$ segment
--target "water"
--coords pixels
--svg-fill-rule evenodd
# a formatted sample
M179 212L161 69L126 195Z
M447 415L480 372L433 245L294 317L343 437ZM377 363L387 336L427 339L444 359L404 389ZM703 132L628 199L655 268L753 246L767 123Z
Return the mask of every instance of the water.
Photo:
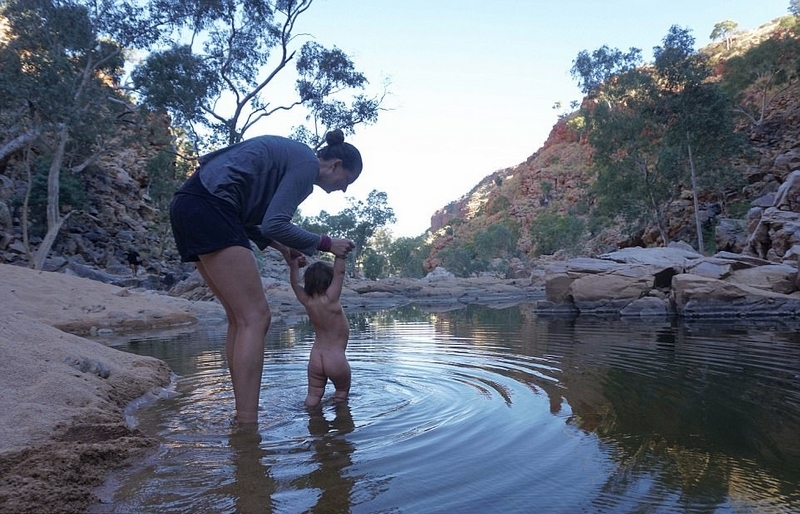
M594 319L540 319L526 305L501 309L474 307L435 314L410 306L387 312L352 315L348 356L354 373L351 400L343 406L327 402L320 413L310 413L301 405L305 396L305 366L313 337L309 324L272 329L268 336L261 403L263 410L257 431L238 431L230 425L233 400L223 352L224 326L208 327L169 339L150 337L131 342L122 349L165 359L178 375L172 396L135 412L137 427L163 441L161 452L133 472L116 478L117 491L98 512L135 513L302 513L764 513L800 512L800 333L795 326L751 323L683 324L673 321L639 323Z

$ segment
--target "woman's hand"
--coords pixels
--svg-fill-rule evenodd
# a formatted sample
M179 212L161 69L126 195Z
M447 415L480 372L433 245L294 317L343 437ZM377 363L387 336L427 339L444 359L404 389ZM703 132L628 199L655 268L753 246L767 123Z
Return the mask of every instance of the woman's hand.
M331 241L331 245L330 252L334 254L336 257L340 257L344 258L354 249L355 243L349 239L345 239L333 238Z
M302 253L295 251L297 255L294 255L287 259L287 263L292 270L296 270L305 267L307 264L307 259Z

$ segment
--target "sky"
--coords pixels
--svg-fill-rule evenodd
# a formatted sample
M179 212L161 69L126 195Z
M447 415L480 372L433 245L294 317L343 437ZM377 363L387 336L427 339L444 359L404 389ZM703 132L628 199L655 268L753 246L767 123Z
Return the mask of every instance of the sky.
M569 71L579 51L592 51L604 45L623 50L640 48L646 61L652 60L652 47L659 46L672 24L691 29L697 50L711 42L709 37L716 23L729 19L746 31L788 14L789 0L609 0L605 1L545 0L316 0L294 29L326 47L335 46L346 52L369 81L368 94L381 95L388 80L388 94L376 124L357 128L357 134L346 139L360 150L365 166L359 179L345 192L326 193L317 187L299 209L304 216L313 216L324 210L334 215L348 205L348 198L364 201L371 190L384 191L398 221L388 227L394 237L415 237L426 232L434 212L465 194L491 173L523 163L543 145L560 113L552 107L558 102L565 106L583 97ZM288 135L289 120L274 119L248 133L246 137L267 133Z

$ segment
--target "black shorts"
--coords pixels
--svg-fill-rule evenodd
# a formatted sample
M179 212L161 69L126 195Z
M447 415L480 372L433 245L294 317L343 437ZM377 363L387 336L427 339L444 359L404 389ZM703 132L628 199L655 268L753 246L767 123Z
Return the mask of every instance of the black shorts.
M251 249L250 241L235 209L232 205L211 195L202 185L197 177L193 175L182 189L175 194L170 205L170 218L173 234L182 262L198 262L199 256L233 246L240 246Z

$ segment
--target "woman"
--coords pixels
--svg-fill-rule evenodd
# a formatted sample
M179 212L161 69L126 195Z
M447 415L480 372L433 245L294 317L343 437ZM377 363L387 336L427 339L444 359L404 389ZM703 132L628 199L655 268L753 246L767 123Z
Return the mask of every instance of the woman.
M195 263L206 283L224 307L227 316L226 355L234 390L237 424L257 423L265 337L270 324L270 312L250 240L263 249L270 246L280 251L287 261L301 253L311 255L320 250L344 257L355 245L352 241L310 233L292 224L291 220L298 206L312 191L315 184L327 192L344 191L357 179L362 169L361 155L354 146L344 142L343 131L335 130L326 135L326 145L316 154L304 144L277 136L259 136L200 157L200 166L175 194L170 209L172 229L182 261Z

